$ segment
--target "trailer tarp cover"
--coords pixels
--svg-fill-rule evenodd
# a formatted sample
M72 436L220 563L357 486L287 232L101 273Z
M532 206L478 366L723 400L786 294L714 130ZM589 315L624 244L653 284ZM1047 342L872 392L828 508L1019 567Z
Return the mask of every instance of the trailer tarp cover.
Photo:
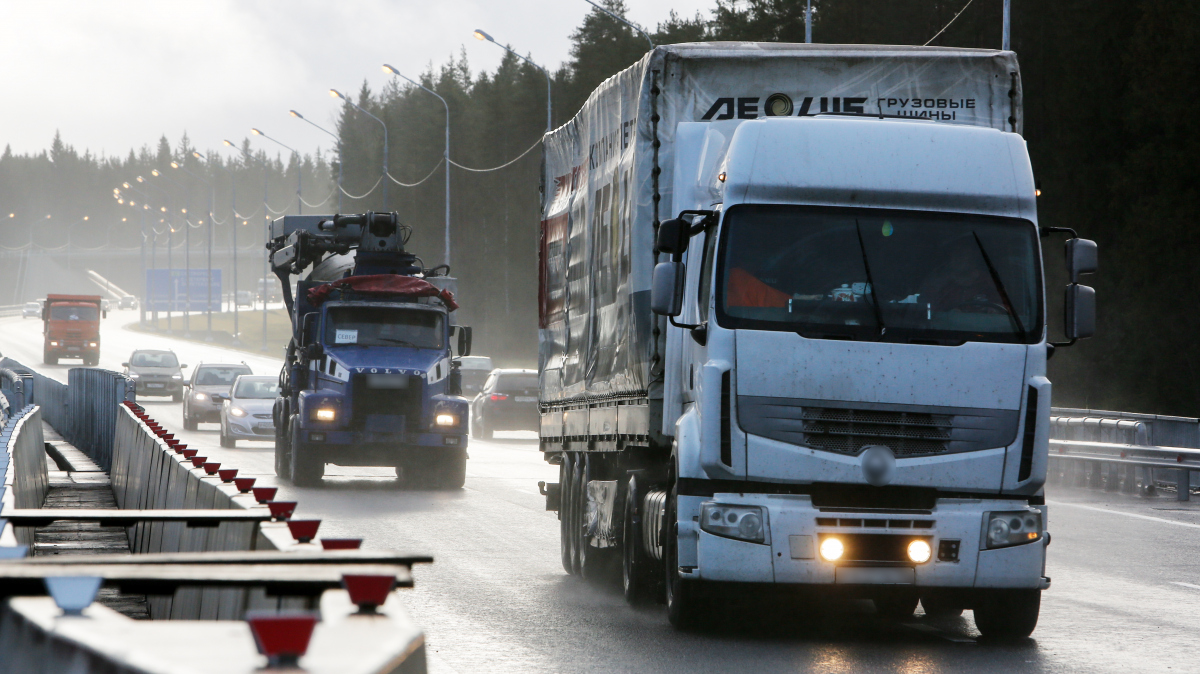
M452 312L458 308L453 295L450 291L438 288L424 279L407 276L385 274L349 277L308 289L308 301L315 306L320 306L333 292L341 290L349 290L361 295L387 297L399 295L414 297L438 297Z

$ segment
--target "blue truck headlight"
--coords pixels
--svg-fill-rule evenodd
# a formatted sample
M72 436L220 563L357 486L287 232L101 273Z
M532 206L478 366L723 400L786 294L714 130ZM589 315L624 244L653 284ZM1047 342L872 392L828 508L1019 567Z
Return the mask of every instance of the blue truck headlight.
M765 513L761 507L755 506L727 505L708 503L703 505L700 520L701 529L718 536L759 543L770 543Z
M319 421L331 422L335 420L336 416L336 411L331 408L320 408L315 411L315 419Z
M456 425L459 421L455 415L446 413L438 413L435 418L435 425L440 426L447 427Z
M991 512L985 514L985 542L986 548L998 548L1036 541L1041 538L1042 528L1042 516L1040 511L1034 510Z

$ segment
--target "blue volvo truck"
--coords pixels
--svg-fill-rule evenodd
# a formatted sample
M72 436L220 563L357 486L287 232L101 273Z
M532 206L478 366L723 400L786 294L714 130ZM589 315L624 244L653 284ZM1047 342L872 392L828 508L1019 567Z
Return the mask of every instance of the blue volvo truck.
M419 257L404 250L412 229L400 222L397 213L368 214L284 216L273 221L267 246L273 271L279 278L293 328L280 378L280 392L273 410L276 432L275 473L301 487L319 484L326 465L394 467L401 482L411 487L457 489L464 485L467 454L468 401L462 396L458 357L469 354L471 333L468 327L454 325L455 304L448 265L426 269Z

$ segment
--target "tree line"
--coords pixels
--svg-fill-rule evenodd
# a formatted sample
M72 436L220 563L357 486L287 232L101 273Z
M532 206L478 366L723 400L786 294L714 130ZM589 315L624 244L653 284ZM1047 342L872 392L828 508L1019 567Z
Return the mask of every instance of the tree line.
M1012 46L1021 62L1025 100L1025 136L1042 193L1038 212L1042 224L1070 227L1100 243L1102 267L1094 281L1100 300L1099 336L1058 353L1050 364L1057 405L1195 415L1200 404L1200 352L1193 337L1200 325L1193 260L1200 232L1190 224L1200 196L1191 178L1198 137L1186 109L1200 87L1200 0L1061 0L1051 3L1013 1ZM63 231L88 209L129 218L112 197L112 186L155 169L178 179L199 209L208 188L169 168L174 160L216 186L218 220L239 217L230 210L230 170L237 189L237 214L260 217L264 177L270 208L295 212L297 178L305 183L306 212L337 210L335 181L341 168L343 212L384 209L383 185L387 184L387 204L415 229L410 246L430 266L444 262L444 104L432 95L399 79L374 92L365 85L352 97L359 106L382 120L388 130L388 175L383 175L383 126L347 103L336 124L341 153L289 159L230 151L195 160L186 137L174 146L165 140L121 159L80 154L57 138L47 153L0 156L0 200L4 213L74 208L39 224L38 243L99 234ZM536 355L537 237L540 152L537 147L501 170L477 172L509 162L534 146L545 130L546 78L542 71L508 54L495 71L473 74L464 53L422 74L419 82L445 99L450 115L451 267L460 282L463 322L477 326L478 350L506 362L532 364ZM815 42L1000 48L1001 0L812 0ZM571 59L551 70L553 125L568 121L600 82L644 56L646 38L595 10L571 34ZM716 0L708 12L670 18L647 30L656 44L696 41L804 41L805 0ZM1046 274L1052 313L1061 312L1062 273L1058 239L1046 239ZM140 233L131 221L108 224L113 245L136 245ZM25 240L10 227L0 234L0 246L19 245ZM605 6L621 16L626 9L621 0L609 0Z

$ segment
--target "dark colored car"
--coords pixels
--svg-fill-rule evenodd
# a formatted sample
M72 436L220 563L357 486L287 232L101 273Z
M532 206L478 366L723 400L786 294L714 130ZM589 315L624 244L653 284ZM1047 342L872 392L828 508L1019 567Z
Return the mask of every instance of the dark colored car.
M539 388L537 371L528 369L496 369L491 372L480 391L471 403L472 434L483 439L492 439L494 431L529 430L538 430L540 422L538 403Z
M180 364L174 353L170 351L154 350L136 350L130 357L129 361L122 364L125 369L125 374L135 381L136 392L137 396L171 396L174 402L182 402L183 380L182 369L187 368L187 364Z
M196 367L185 386L189 389L184 398L183 411L183 422L186 430L196 430L197 423L215 422L219 423L222 405L229 397L231 388L238 375L251 375L253 371L244 363L240 364L201 364Z

